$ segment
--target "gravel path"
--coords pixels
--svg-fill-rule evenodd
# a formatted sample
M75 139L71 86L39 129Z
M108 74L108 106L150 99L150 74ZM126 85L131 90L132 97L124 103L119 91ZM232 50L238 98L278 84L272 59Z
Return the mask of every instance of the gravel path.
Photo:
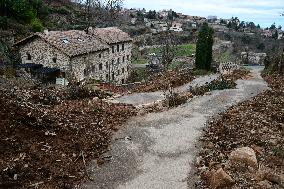
M83 183L79 188L94 189L98 188L103 189L172 189L183 189L192 188L188 183L188 178L194 172L191 167L194 160L197 147L195 145L208 119L236 103L254 96L267 89L267 85L260 76L261 69L257 67L252 69L253 77L247 80L241 80L237 81L237 89L233 89L220 91L215 91L210 95L198 97L183 105L165 112L148 114L142 117L135 117L127 124L125 128L117 132L112 145L112 149L105 155L114 157L112 160L99 167L94 163L88 168L95 180L92 182ZM131 141L124 137L131 137Z
M135 93L128 95L121 96L120 98L114 99L117 101L123 103L135 105L145 104L152 103L159 100L163 100L164 98L164 93L161 91L156 91L158 92L140 93ZM203 85L207 82L211 82L213 80L218 78L219 74L214 74L210 75L202 76L198 77L191 82L182 86L175 88L175 91L180 92L186 91L187 90L191 87Z

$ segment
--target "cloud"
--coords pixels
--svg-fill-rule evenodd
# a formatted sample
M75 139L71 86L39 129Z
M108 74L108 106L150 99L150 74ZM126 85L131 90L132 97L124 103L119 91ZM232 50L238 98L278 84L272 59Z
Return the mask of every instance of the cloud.
M278 24L284 25L284 17L280 17L280 13L284 11L284 5L283 0L226 0L220 0L216 1L208 0L177 0L173 1L169 0L155 0L157 1L149 0L138 1L132 0L125 0L126 7L146 8L148 10L153 9L157 10L164 9L172 9L178 12L191 15L198 15L207 17L209 15L216 15L223 18L229 18L233 16L237 16L241 19L245 21L254 21L266 27L268 23L278 22Z

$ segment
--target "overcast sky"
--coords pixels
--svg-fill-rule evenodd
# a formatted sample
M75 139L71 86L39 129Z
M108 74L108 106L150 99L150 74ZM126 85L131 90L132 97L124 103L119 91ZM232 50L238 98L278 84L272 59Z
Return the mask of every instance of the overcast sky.
M206 17L210 15L215 15L219 18L231 18L232 16L236 16L240 18L240 20L247 21L252 21L256 23L261 25L261 27L266 27L270 25L275 22L277 26L280 25L284 26L284 17L281 17L280 14L284 9L284 0L125 0L123 5L127 8L144 8L148 11L149 10L155 10L168 9L172 8L174 11L179 12L190 15L202 16Z

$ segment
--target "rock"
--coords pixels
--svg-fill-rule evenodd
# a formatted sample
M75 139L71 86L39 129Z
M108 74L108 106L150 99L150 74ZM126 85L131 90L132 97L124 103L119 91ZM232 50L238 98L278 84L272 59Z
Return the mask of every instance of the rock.
M284 176L283 174L279 175L272 172L266 172L265 174L265 178L269 181L273 183L274 183L284 186Z
M200 167L199 166L201 165L202 161L203 160L201 156L200 156L196 158L196 164L195 162L196 166Z
M215 147L213 143L211 142L209 142L206 147L210 149L213 149Z
M257 187L255 188L264 189L268 189L272 188L272 186L270 182L266 180L262 181L261 181L257 183Z
M257 154L262 155L263 154L262 150L263 152L263 148L259 146L255 145L250 146L252 147L252 148Z
M209 181L210 188L215 189L224 187L228 186L232 186L234 184L234 180L221 168L220 168L216 171L211 171L211 172L207 174Z
M256 168L258 167L257 158L256 160L256 155L253 149L248 147L241 147L243 148L239 148L231 152L230 157L229 156L230 161L239 164L244 164L251 167Z

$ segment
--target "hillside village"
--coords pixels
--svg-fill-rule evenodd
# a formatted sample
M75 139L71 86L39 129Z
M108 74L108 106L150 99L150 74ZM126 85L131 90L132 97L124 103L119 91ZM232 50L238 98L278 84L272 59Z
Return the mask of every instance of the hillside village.
M284 76L284 39L282 27L272 23L270 27L263 28L257 23L241 20L237 17L223 18L213 15L207 17L187 15L171 9L161 10L147 10L143 8L125 8L122 1L111 0L103 2L96 1L64 0L31 0L5 1L0 3L0 103L2 107L0 111L0 188L184 188L281 188L284 184L284 128L284 93L283 88Z

